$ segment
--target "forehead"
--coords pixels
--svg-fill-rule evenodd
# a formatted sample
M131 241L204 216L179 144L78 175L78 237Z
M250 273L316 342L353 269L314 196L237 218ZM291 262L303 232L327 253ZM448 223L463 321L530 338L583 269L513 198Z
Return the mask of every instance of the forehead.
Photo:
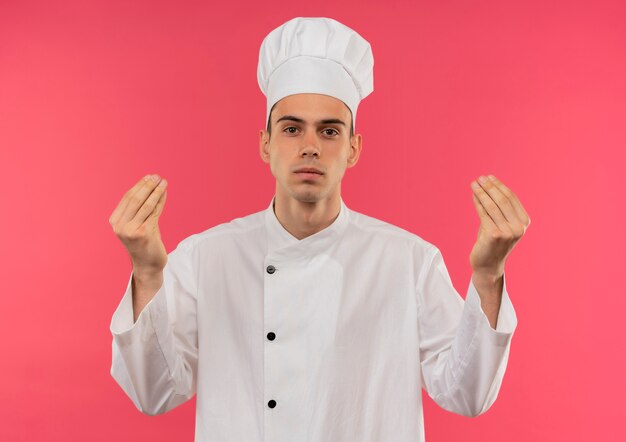
M274 108L273 119L276 120L284 115L294 115L306 120L313 121L326 118L337 118L348 122L350 118L350 111L344 102L334 97L322 94L304 93L302 94L295 94L285 97L277 102Z

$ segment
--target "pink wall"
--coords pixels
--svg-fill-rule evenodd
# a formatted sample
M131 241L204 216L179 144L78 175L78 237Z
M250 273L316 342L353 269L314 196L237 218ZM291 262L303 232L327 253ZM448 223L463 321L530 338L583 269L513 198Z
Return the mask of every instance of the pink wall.
M109 320L122 295L131 266L125 251L107 221L124 192L145 173L159 173L169 180L168 197L160 228L168 251L188 235L265 208L273 195L274 179L258 155L258 131L263 125L266 104L255 79L260 40L272 29L294 16L330 16L355 29L371 42L375 59L375 91L360 104L356 127L365 139L360 163L344 177L343 196L348 207L406 228L440 247L457 290L464 296L471 273L468 256L477 234L478 218L472 203L470 182L480 174L494 173L519 196L533 222L507 262L508 287L519 318L506 376L497 401L487 413L475 419L449 414L424 397L427 441L623 441L626 358L623 354L625 217L624 154L626 147L626 5L623 1L505 2L501 1L309 2L320 6L296 6L298 2L188 2L0 1L0 91L1 293L0 441L193 440L194 401L157 418L140 414L109 375L111 350Z

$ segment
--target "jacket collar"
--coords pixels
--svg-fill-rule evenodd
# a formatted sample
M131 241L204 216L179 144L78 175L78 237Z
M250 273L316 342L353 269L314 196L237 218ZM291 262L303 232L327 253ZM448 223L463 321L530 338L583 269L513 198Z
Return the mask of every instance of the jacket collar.
M350 211L340 196L340 211L338 215L332 223L321 231L300 240L295 237L285 229L279 221L274 211L275 194L265 212L265 221L268 238L268 254L275 258L283 257L286 258L295 258L301 256L309 256L320 253L329 248L333 243L337 241L344 231L348 223Z

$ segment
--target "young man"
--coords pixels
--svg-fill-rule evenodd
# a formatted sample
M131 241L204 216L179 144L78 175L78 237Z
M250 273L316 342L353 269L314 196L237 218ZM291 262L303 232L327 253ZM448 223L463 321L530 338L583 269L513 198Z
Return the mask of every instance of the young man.
M353 30L332 19L298 17L269 33L260 49L258 81L267 98L267 131L260 130L260 154L276 179L275 194L267 209L184 238L168 256L157 227L166 200L166 180L147 176L129 190L111 216L110 222L131 256L133 267L124 296L112 319L113 348L112 375L142 413L161 414L197 395L196 441L304 441L415 442L424 440L421 387L446 410L472 417L485 412L496 399L506 368L511 340L517 321L504 281L504 261L531 221L518 200L497 178L473 184L473 198L481 223L478 239L469 257L473 272L465 301L455 292L439 249L411 232L348 209L341 197L341 181L346 169L357 164L362 144L361 135L353 133L358 102L373 90L373 59L369 44Z

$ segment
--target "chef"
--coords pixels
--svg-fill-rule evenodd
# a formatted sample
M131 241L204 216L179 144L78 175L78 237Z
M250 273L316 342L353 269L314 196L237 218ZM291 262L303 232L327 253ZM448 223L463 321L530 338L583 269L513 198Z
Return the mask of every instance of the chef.
M267 129L259 131L259 153L276 179L275 192L266 209L211 228L185 238L167 255L157 227L167 196L167 181L157 175L145 176L126 193L108 221L129 252L133 266L124 295L112 318L112 376L142 413L153 415L167 412L197 395L195 441L304 442L416 442L424 440L421 388L442 408L468 417L485 413L496 399L504 375L517 318L506 288L503 263L531 221L516 196L493 175L472 182L472 196L480 221L478 239L469 257L473 272L464 301L454 288L439 248L415 234L350 209L340 196L341 182L346 169L355 166L361 152L362 136L354 133L358 103L373 91L373 57L370 44L352 29L332 19L296 17L273 30L261 43L257 80L267 99Z

